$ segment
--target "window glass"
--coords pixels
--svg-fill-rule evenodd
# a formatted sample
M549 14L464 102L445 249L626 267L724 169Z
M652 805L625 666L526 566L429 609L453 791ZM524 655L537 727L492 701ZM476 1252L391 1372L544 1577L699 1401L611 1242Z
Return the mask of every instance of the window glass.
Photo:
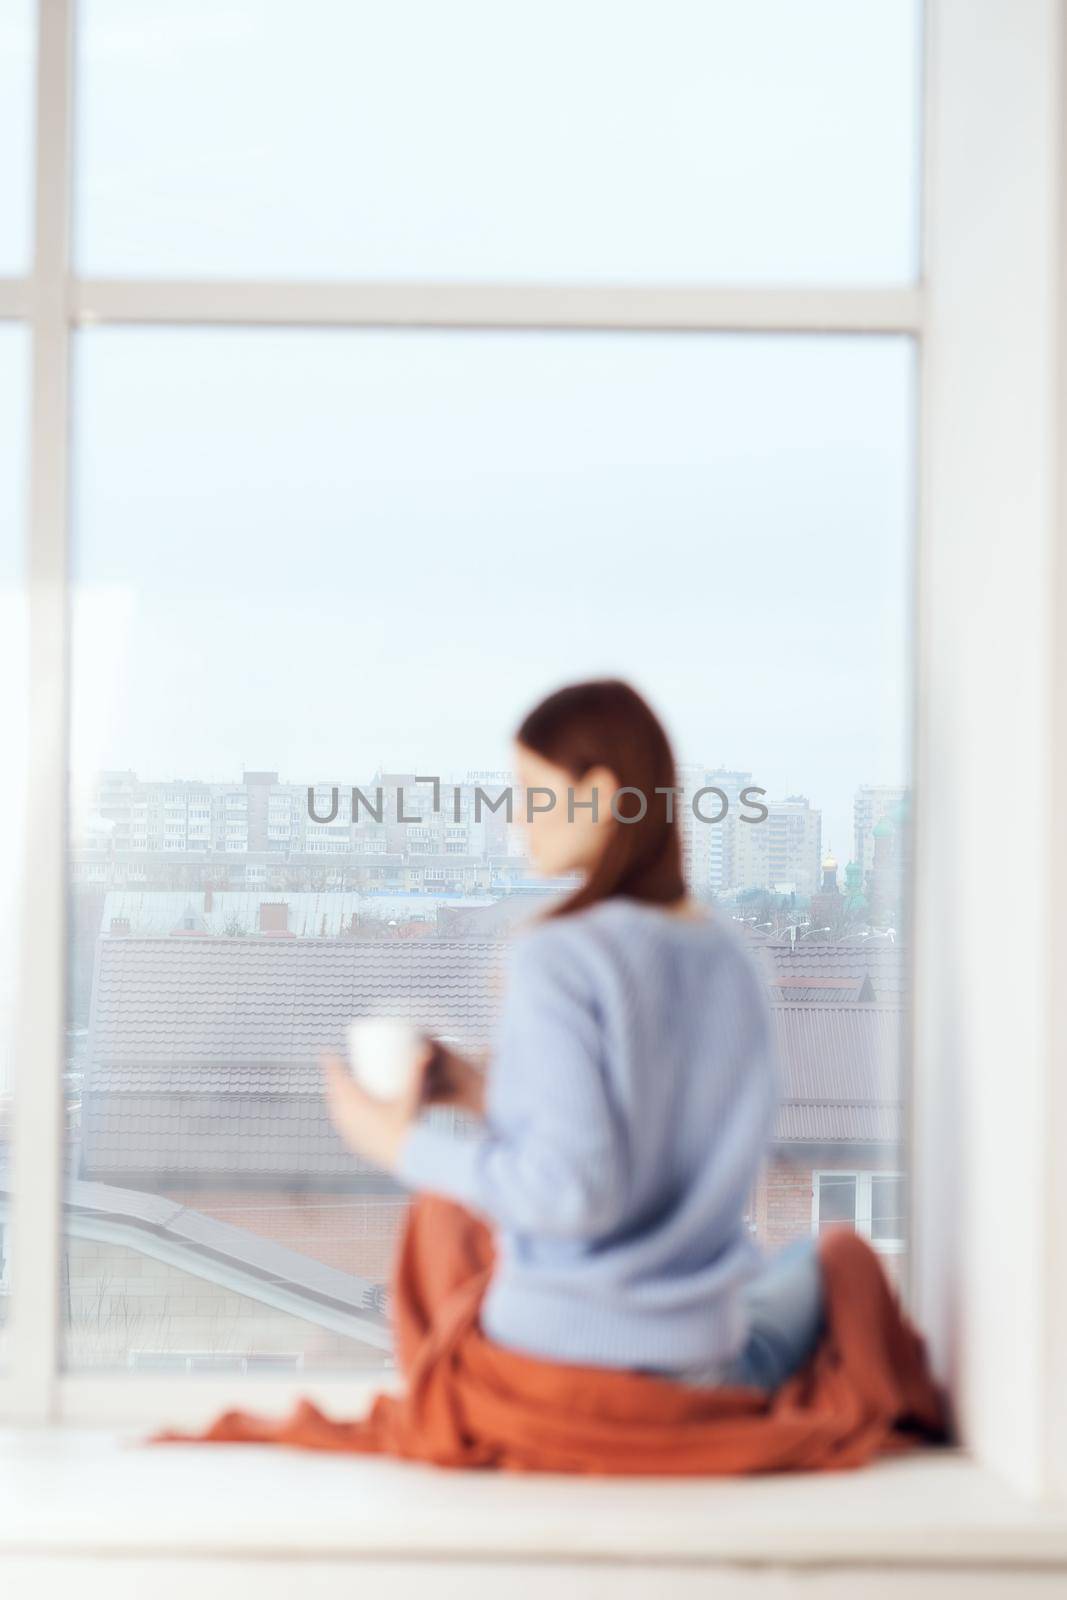
M34 98L33 74L34 58L34 0L0 0L0 197L0 274L21 274L28 270L31 255L32 129Z
M914 353L907 339L587 334L94 329L78 334L75 363L71 1051L72 1140L67 1249L67 1357L72 1366L380 1368L388 1350L386 1278L404 1195L339 1148L322 1112L315 1056L354 1017L389 1004L463 1048L490 1044L508 936L544 903L498 800L509 779L509 733L532 700L569 678L622 672L664 712L682 765L686 865L695 892L744 928L767 973L784 1071L773 1157L751 1200L750 1227L768 1248L811 1230L813 1180L831 1144L860 1172L900 1170L901 882L907 852L908 594L913 495ZM765 790L766 821L743 826L739 793L748 783Z
M871 1238L876 1241L891 1241L902 1240L906 1234L904 1207L904 1180L897 1176L887 1175L871 1177Z
M490 0L393 0L384 5L362 0L199 0L148 9L138 0L87 0L79 7L77 253L81 270L111 275L703 282L900 283L917 275L918 0L657 0L542 0L538 5L502 6Z
M830 1225L844 1223L854 1226L857 1216L857 1196L858 1180L855 1174L837 1173L829 1174L823 1173L818 1176L818 1220L820 1229Z
M0 740L4 778L0 786L0 831L5 845L0 857L0 1357L3 1361L7 1314L12 1284L10 1241L10 1167L15 1056L15 1011L19 987L19 938L21 869L24 847L28 676L25 598L26 428L29 372L27 335L22 328L0 325L0 684Z

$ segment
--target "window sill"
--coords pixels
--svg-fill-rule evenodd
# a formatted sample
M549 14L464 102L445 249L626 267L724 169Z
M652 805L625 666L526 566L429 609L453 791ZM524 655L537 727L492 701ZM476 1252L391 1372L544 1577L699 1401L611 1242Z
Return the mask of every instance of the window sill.
M220 1558L360 1562L630 1563L643 1566L1002 1567L1067 1570L1067 1515L1023 1502L959 1452L937 1452L890 1460L853 1474L716 1480L596 1479L453 1473L381 1459L316 1455L254 1447L143 1447L140 1434L60 1427L0 1430L0 1567L25 1557Z

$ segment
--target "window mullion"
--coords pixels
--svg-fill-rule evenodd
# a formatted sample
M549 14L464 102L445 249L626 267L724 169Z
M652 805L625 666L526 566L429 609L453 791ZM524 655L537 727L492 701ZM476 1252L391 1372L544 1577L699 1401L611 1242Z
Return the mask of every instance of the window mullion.
M25 320L30 315L31 296L30 281L25 278L0 277L0 321Z
M922 323L922 290L918 285L879 289L849 286L790 288L668 285L524 284L456 282L417 282L76 279L71 283L71 314L76 323L237 325L333 327L398 327L787 332L881 334L917 333Z
M29 293L33 338L28 561L30 738L27 765L26 852L21 911L22 978L17 1029L13 1175L11 1359L15 1393L12 1408L21 1416L44 1420L52 1410L58 1361L58 1289L61 1248L63 1113L67 675L68 308L66 299L70 178L71 70L71 0L39 0L38 27L35 262Z

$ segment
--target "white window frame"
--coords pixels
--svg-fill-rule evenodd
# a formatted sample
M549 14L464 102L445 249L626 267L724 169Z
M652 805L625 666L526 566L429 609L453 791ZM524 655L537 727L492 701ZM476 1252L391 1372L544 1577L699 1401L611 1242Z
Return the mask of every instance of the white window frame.
M1052 1226L1067 1210L1067 986L1052 979L1067 968L1067 833L1053 822L1067 813L1067 562L1063 555L1065 356L1064 20L1057 0L927 0L922 282L898 288L751 287L89 280L70 273L72 0L39 0L35 251L30 275L0 280L0 319L22 321L32 330L28 590L30 613L30 762L15 1128L11 1252L15 1267L7 1369L0 1377L0 1415L42 1420L205 1416L232 1393L232 1381L64 1375L58 1334L66 863L68 360L71 332L88 324L671 330L912 335L919 344L922 389L917 574L911 1214L923 1221L911 1244L914 1303L940 1367L952 1378L965 1444L1023 1491L1067 1496L1067 1378L1067 1228ZM1013 829L1011 914L991 919L981 869L988 840L990 775L1025 774L1026 826ZM359 1386L347 1381L299 1387L350 1408ZM285 1385L248 1380L247 1404L284 1404Z
M820 1184L821 1179L852 1179L855 1183L855 1208L852 1223L856 1231L869 1240L878 1254L895 1255L903 1253L907 1247L907 1230L898 1237L875 1240L872 1233L873 1223L873 1183L879 1179L905 1180L905 1174L897 1170L868 1170L851 1167L847 1168L819 1168L812 1171L812 1199L811 1230L814 1235L819 1234L821 1205Z

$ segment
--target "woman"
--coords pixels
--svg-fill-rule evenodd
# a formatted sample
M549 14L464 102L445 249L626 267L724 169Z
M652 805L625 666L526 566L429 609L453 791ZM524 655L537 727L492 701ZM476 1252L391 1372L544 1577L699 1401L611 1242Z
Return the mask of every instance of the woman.
M495 1268L481 1311L481 1330L493 1342L550 1361L656 1372L697 1384L750 1384L772 1390L808 1358L821 1328L821 1285L815 1250L807 1241L765 1265L750 1237L743 1211L770 1139L774 1106L773 1057L768 1013L754 965L728 923L691 901L683 879L673 757L664 730L645 701L622 681L598 681L564 688L534 708L517 732L514 766L527 796L530 856L542 873L580 873L577 890L516 943L495 1053L485 1082L471 1064L449 1054L442 1081L433 1081L438 1052L428 1051L411 1094L398 1102L378 1103L358 1087L339 1058L326 1059L330 1113L348 1145L410 1186L458 1201L489 1222L495 1232ZM458 1138L418 1117L421 1105L446 1099L481 1117L474 1137Z

